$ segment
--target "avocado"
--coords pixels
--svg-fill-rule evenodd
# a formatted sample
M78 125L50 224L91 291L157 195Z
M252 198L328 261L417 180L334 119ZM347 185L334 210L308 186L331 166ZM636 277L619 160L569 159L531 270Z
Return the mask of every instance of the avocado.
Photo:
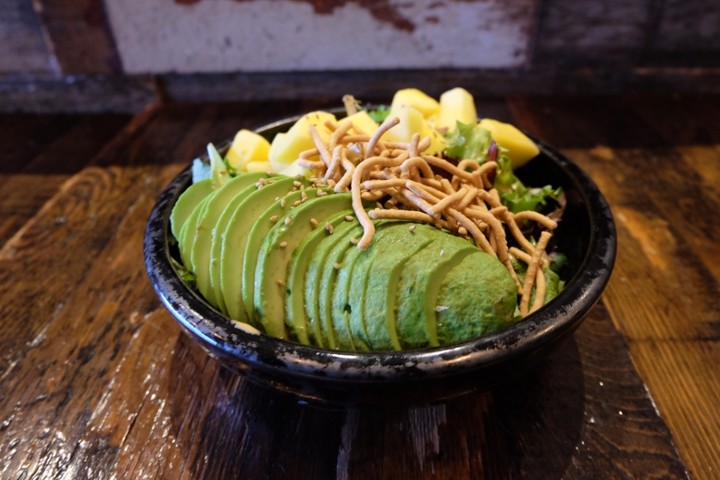
M243 253L242 279L241 288L242 302L246 309L248 321L258 327L262 327L254 307L254 296L256 281L256 270L260 248L269 231L277 224L283 222L282 218L293 209L295 202L299 202L305 197L314 197L319 189L313 188L306 188L302 185L295 190L275 200L271 205L258 215L248 234L245 249Z
M197 288L209 303L224 311L224 307L220 302L215 293L210 287L210 277L209 268L211 245L214 232L217 221L229 202L239 193L267 175L263 173L248 173L230 179L221 187L208 196L198 219L195 233L190 252L190 264L195 275Z
M454 343L488 334L510 325L516 321L514 314L517 304L517 290L515 284L504 265L495 257L482 251L477 250L466 257L449 271L443 280L437 295L436 311L437 325L437 337L440 345Z
M347 322L351 337L356 349L361 350L371 350L371 346L366 329L364 319L364 310L365 288L367 277L367 272L374 257L385 249L385 238L388 234L393 238L397 233L392 230L405 223L395 220L375 221L376 232L369 247L365 251L357 248L350 252L342 262L342 267L338 274L338 282L333 295L333 320L337 323Z
M312 257L317 254L317 250L322 241L331 236L342 226L351 224L346 218L354 214L353 209L346 209L339 212L327 218L324 222L318 219L318 224L311 232L307 234L294 251L288 266L287 284L287 294L285 298L285 317L287 325L291 332L298 341L306 345L310 344L307 329L306 307L304 303L306 289L314 286L306 286L305 280L308 267ZM331 225L330 231L325 225Z
M442 240L446 235L431 226L412 223L393 230L399 233L393 238L385 237L386 243L383 249L372 262L365 285L364 318L367 334L373 350L402 350L402 342L398 335L397 320L397 293L400 277L410 259L414 259L419 255L427 257L426 251L431 249L431 245ZM422 298L415 298L416 302L422 302ZM409 232L410 225L414 230L413 234Z
M298 179L288 177L278 176L276 181L260 188L239 199L233 209L230 204L218 223L219 241L220 239L219 272L221 293L224 300L228 316L234 319L248 323L247 312L242 299L242 273L244 252L250 231L258 216L279 198L287 195L294 187L295 183Z
M322 339L325 333L321 321L320 308L325 309L328 302L326 294L328 288L332 289L333 283L329 283L329 278L337 273L334 267L340 254L352 246L349 238L358 237L362 234L362 230L357 219L341 224L336 228L334 234L324 239L318 246L315 252L310 259L305 276L305 306L308 323L309 340L313 344L320 346L325 345ZM328 278L323 282L324 277Z
M478 250L473 244L461 238L429 226L418 225L415 230L415 235L424 235L435 240L431 244L408 259L404 266L397 286L396 317L398 335L403 349L418 348L438 345L435 310L437 293L447 272L460 262L468 255Z
M196 232L198 222L210 196L210 194L201 200L184 222L180 232L180 236L177 238L180 257L185 267L192 271L191 258L192 245Z
M255 276L254 303L255 314L267 333L278 338L288 338L285 327L283 306L287 288L288 265L294 251L306 235L313 230L312 218L323 224L328 217L342 211L352 209L351 195L347 193L327 194L323 196L314 196L310 192L306 201L292 209L270 230L259 248Z
M368 346L359 339L353 338L347 318L348 299L349 285L352 278L352 271L355 259L364 251L356 246L357 240L362 236L363 228L359 225L349 231L344 241L334 248L328 256L321 276L319 302L320 321L323 335L334 334L337 348L344 350L369 350Z
M180 233L184 224L195 209L201 202L205 198L213 191L211 179L204 179L191 185L180 195L171 212L170 221L172 235L177 239L180 239Z
M360 338L372 350L390 350L399 345L394 325L385 325L385 310L388 291L377 290L383 282L387 288L397 264L402 262L429 242L426 238L409 233L409 222L394 221L377 227L373 240L368 249L358 256L353 266L348 298L350 328L354 339ZM373 307L372 316L364 308L369 304ZM368 296L372 297L368 303Z

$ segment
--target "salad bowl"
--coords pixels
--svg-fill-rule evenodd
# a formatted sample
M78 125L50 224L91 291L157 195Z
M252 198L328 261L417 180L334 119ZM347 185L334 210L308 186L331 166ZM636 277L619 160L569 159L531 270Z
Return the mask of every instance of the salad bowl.
M160 195L147 223L144 244L145 265L150 281L160 300L184 331L210 355L216 358L226 367L253 382L309 400L337 404L386 405L432 403L485 388L517 377L518 373L535 364L577 328L601 295L611 275L616 252L616 231L610 208L594 182L574 163L553 147L534 138L541 154L515 173L529 185L550 185L562 187L567 201L561 224L553 238L556 247L568 257L562 276L567 283L557 297L516 324L492 334L451 345L406 351L348 352L311 347L253 332L216 310L184 282L177 269L178 251L170 230L170 213L179 196L192 183L192 172L189 166L178 175ZM255 131L269 139L288 128L298 118L291 118L263 126Z

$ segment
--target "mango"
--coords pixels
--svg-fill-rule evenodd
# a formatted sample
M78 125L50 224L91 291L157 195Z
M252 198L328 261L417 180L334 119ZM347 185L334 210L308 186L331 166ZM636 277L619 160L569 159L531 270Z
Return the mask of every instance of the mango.
M241 129L236 134L226 154L226 159L229 166L239 172L246 171L245 166L251 162L267 162L270 147L270 143L262 136L249 130Z
M539 154L539 149L537 145L522 132L513 125L492 119L483 119L479 122L478 126L489 131L493 139L498 144L507 150L506 154L510 158L513 169L519 168L531 159Z
M460 87L456 87L443 93L440 97L440 107L435 126L438 129L445 129L448 131L454 129L457 121L468 124L473 124L477 122L477 113L473 97L468 91Z
M386 132L382 139L387 140L401 142L410 142L414 133L418 133L422 137L431 137L431 147L424 152L432 155L440 152L445 148L446 144L445 138L431 126L420 111L410 106L402 106L397 108L395 112L390 114L398 117L400 123Z
M406 106L412 107L420 112L424 118L429 118L437 114L440 109L440 105L437 101L420 90L415 88L400 89L394 94L390 109L390 115L396 115L396 111L400 108Z
M370 116L367 112L363 110L356 113L340 121L341 124L346 121L351 121L356 128L361 132L368 135L373 135L379 126ZM360 132L355 131L356 134Z
M285 133L281 133L277 134L270 145L269 155L269 160L274 172L280 172L293 162L298 159L301 152L315 147L312 137L309 130L310 125L315 126L322 140L327 142L332 132L324 125L326 121L336 122L335 116L328 112L317 111L306 114L302 117Z

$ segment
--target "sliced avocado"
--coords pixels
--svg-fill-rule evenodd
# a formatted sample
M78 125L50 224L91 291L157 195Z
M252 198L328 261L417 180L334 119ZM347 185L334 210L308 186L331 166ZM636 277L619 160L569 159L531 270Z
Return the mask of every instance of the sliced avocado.
M343 260L344 273L350 278L347 283L338 283L338 290L334 295L334 308L343 305L341 309L333 308L334 322L341 323L347 321L352 339L357 349L364 350L372 350L372 343L368 335L364 317L365 291L369 270L374 259L385 252L387 247L391 245L395 248L406 248L401 244L397 244L394 239L399 236L408 239L404 235L407 231L407 222L388 220L375 223L376 229L372 242L366 250L356 248L347 259ZM398 229L404 229L403 233Z
M173 207L170 218L171 233L179 242L180 238L180 233L184 224L195 209L201 202L205 198L213 191L212 184L210 179L205 179L191 185L181 194Z
M323 224L329 216L352 208L352 202L350 193L340 193L321 196L308 196L305 201L288 212L268 233L259 249L255 275L254 306L256 316L268 334L280 338L288 338L285 327L283 306L288 286L287 282L288 266L293 253L304 237L310 233L314 227L312 220L316 220Z
M201 200L184 223L180 232L180 235L178 239L178 245L181 259L186 268L192 271L191 258L192 246L195 236L198 222L205 208L210 195L209 195Z
M246 196L238 198L235 206L229 205L218 223L218 230L220 243L219 282L227 313L231 318L247 323L248 319L246 309L243 303L241 293L243 257L249 233L259 215L269 207L278 198L287 195L294 187L295 183L298 179L287 177L278 176L276 181L253 191ZM214 241L213 248L217 247Z
M210 287L210 256L212 241L217 221L230 201L247 187L256 183L259 179L268 176L263 173L248 173L230 179L220 188L207 197L197 222L195 233L190 252L190 262L196 277L196 285L198 290L210 304L224 310L224 306L216 296L214 291Z
M306 315L305 300L306 288L311 288L305 284L306 273L312 257L317 254L318 249L323 240L335 234L336 229L340 230L340 226L349 226L350 222L345 217L351 217L354 213L352 209L347 209L327 218L324 222L317 218L318 225L302 240L293 253L288 268L287 283L287 294L285 298L285 317L287 325L293 335L301 344L310 345L307 329L308 324ZM324 225L330 225L330 230Z
M328 337L332 335L337 349L354 350L358 348L353 344L349 334L349 327L345 324L338 324L334 322L333 312L336 307L335 293L340 288L352 267L353 257L361 250L355 246L364 229L358 223L348 230L344 237L327 255L320 277L318 301L318 315L316 328L320 346L327 347ZM343 299L343 303L339 308L343 308L345 304Z
M438 345L435 310L437 293L447 272L462 261L466 256L478 250L474 245L461 238L430 226L417 226L414 234L426 236L435 240L421 251L410 257L403 267L397 287L396 321L398 335L403 349L412 349Z
M446 274L438 292L436 305L437 337L440 345L455 343L488 334L515 323L514 313L517 306L517 289L505 266L495 257L482 251L477 250L466 257Z
M305 276L305 306L308 323L307 329L311 343L320 346L324 346L320 312L321 302L324 309L327 302L325 293L328 288L323 286L323 275L333 276L336 272L333 266L340 251L344 251L352 245L349 239L362 233L362 230L357 220L353 220L338 226L333 235L326 238L319 244L314 255L310 259ZM331 289L333 283L327 283Z
M399 232L394 236L386 235L383 251L378 253L376 257L372 262L368 271L365 287L364 312L363 316L369 341L373 350L402 350L402 345L398 335L396 315L397 290L400 276L408 260L416 255L423 255L435 239L435 235L422 233L426 228L438 232L435 228L426 225L413 223L404 225L400 228L393 227L392 232ZM410 232L409 228L411 224L417 232Z
M312 188L304 188L299 179L295 179L300 186L284 196L278 198L257 217L248 234L245 249L243 253L243 261L241 281L241 293L242 303L246 310L248 321L257 327L261 327L254 309L254 296L256 276L256 269L260 247L271 229L277 224L281 222L283 217L294 207L295 202L302 201L302 198L315 196L318 189Z

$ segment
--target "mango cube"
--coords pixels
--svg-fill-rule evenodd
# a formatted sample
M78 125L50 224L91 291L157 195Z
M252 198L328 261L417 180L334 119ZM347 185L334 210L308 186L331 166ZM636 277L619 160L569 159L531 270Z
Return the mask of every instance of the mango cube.
M321 139L326 143L329 139L331 132L325 125L326 121L336 122L335 116L327 112L317 111L306 114L302 117L285 133L281 133L277 134L270 145L269 158L273 171L280 172L290 164L299 158L300 153L316 147L310 132L309 128L312 124L316 129Z
M440 109L440 105L437 101L420 90L415 88L400 89L394 94L390 109L390 115L396 115L399 108L406 106L412 107L420 112L424 118L429 118L437 114Z
M245 171L245 166L250 162L267 161L270 147L270 143L265 138L258 134L249 130L241 129L235 136L225 156L229 166L239 172Z
M363 110L347 117L339 122L341 124L346 121L352 122L354 127L356 127L355 133L363 133L369 135L373 135L379 126L370 116L366 111Z
M439 129L451 130L455 128L457 121L468 124L475 124L477 121L477 113L473 97L467 90L457 87L443 93L440 97L440 107L435 126Z
M489 131L493 139L498 144L507 150L507 155L511 161L513 169L519 168L531 159L539 154L539 148L535 143L522 132L513 125L495 120L491 119L484 119L479 122L478 126Z
M390 114L397 116L400 121L399 124L387 131L383 137L384 140L403 142L409 142L412 138L413 134L418 133L421 138L426 137L430 137L431 141L431 146L425 152L429 154L436 154L440 152L445 148L446 144L444 137L437 132L426 120L420 111L410 106L398 107L395 112Z

